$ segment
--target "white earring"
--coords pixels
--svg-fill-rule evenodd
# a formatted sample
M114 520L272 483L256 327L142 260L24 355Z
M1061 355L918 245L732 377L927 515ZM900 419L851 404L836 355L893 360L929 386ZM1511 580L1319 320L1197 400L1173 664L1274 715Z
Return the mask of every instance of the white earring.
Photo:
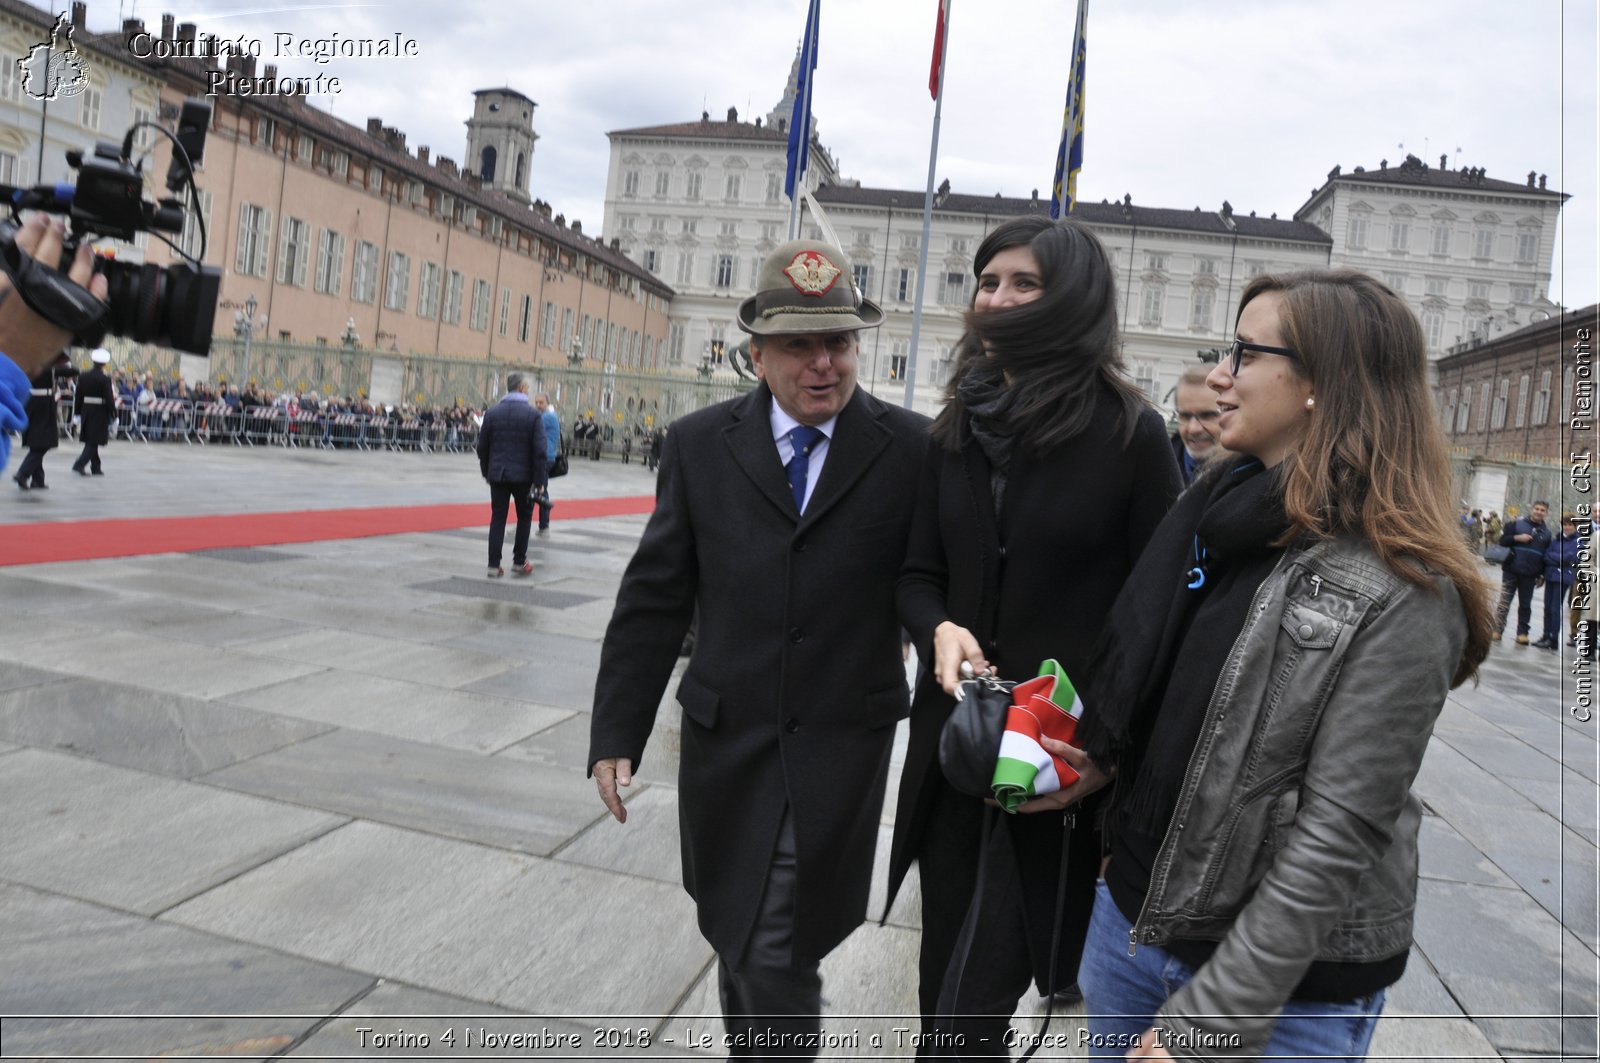
M1309 410L1315 407L1315 401L1313 397L1308 397L1305 403L1305 407Z

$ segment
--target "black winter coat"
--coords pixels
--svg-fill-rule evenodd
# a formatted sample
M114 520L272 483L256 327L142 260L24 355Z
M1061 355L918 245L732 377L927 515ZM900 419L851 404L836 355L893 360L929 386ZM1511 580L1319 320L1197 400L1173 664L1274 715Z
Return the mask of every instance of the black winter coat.
M1126 576L1179 491L1179 475L1164 424L1152 409L1141 413L1132 441L1124 447L1109 394L1105 392L1087 431L1042 455L1021 450L1012 457L1000 521L993 510L989 463L978 445L970 440L959 454L934 444L924 468L910 545L897 590L900 615L927 667L914 697L909 745L900 785L890 867L888 907L928 832L950 826L928 822L930 809L944 780L936 758L939 734L954 705L932 675L932 635L938 624L948 619L972 632L1003 679L1033 678L1042 660L1056 658L1081 691L1093 666L1092 649ZM1036 979L1042 988L1048 985L1049 945L1061 848L1061 816L1039 814L1003 816L1018 857ZM1088 916L1087 905L1069 905L1064 922L1056 988L1071 984ZM1091 824L1079 817L1069 878L1090 890L1098 869L1098 845ZM923 894L942 887L923 878ZM976 860L978 836L968 839Z
M74 398L74 414L81 418L79 437L84 444L105 445L109 443L110 427L116 416L116 395L110 379L97 363L91 369L80 376ZM90 399L99 399L91 403Z
M543 484L548 480L547 450L543 420L539 411L529 402L506 397L486 412L476 445L482 476L492 483Z
M1553 538L1549 523L1535 524L1528 518L1518 518L1505 524L1498 545L1511 547L1511 552L1502 563L1503 572L1512 576L1523 578L1541 577L1544 573L1544 553ZM1514 537L1521 534L1532 534L1532 540L1526 543L1516 542Z
M28 425L22 437L22 445L31 450L53 450L59 443L59 432L56 407L54 372L48 369L30 382L30 395L25 407L28 419Z
M636 770L691 617L699 610L695 648L676 695L682 707L679 801L684 886L697 903L701 931L719 955L739 957L753 926L785 805L792 813L797 850L797 882L792 943L796 965L819 960L864 919L895 723L907 714L909 702L894 601L896 576L905 549L917 476L927 445L927 420L857 390L840 414L819 479L803 516L797 512L770 429L771 392L764 383L747 395L680 418L665 439L654 512L625 574L603 646L595 696L588 764L609 757L630 757Z

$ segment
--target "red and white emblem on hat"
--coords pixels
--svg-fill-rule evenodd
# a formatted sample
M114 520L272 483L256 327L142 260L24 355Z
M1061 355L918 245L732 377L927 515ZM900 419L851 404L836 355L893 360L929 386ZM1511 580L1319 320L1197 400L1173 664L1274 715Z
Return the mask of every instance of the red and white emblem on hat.
M804 295L818 297L827 294L843 271L815 249L797 253L783 272L789 277L793 287Z

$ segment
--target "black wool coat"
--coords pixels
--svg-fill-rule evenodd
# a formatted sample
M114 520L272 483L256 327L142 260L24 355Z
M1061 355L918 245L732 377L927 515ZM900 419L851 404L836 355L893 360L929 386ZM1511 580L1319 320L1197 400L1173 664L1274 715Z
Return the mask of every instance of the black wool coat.
M1012 456L1000 517L994 512L988 459L972 440L958 453L934 444L923 469L912 535L898 590L900 615L927 667L914 696L908 752L900 783L889 875L889 903L929 834L940 831L942 844L969 845L976 861L979 838L950 839L948 824L931 823L929 813L944 779L937 758L938 735L955 704L932 676L932 635L938 624L948 619L972 632L1003 679L1033 678L1042 660L1057 658L1080 692L1094 664L1092 650L1126 576L1179 491L1179 476L1163 421L1153 410L1145 409L1127 446L1114 416L1110 393L1102 393L1088 430L1042 455L1021 448ZM1049 944L1061 847L1061 816L1033 814L1002 817L1018 856L1036 978L1042 987L1048 984ZM1099 864L1091 826L1081 816L1074 840L1071 879L1092 886ZM1067 911L1063 932L1062 971L1074 970L1088 911ZM948 885L923 878L924 895ZM1074 980L1068 972L1057 988Z
M80 376L74 398L74 414L81 418L79 437L84 444L105 445L109 443L110 427L116 417L115 392L109 377L97 363L91 369ZM90 398L100 398L100 403L86 402Z
M31 450L50 450L59 445L59 432L56 407L54 372L48 369L30 382L30 395L25 407L29 423L22 437L22 445Z
M785 805L791 809L798 852L793 956L797 964L817 961L863 921L894 726L909 708L894 597L929 421L857 390L840 414L822 470L803 518L796 509L771 432L771 394L765 384L748 394L675 421L665 438L654 512L627 569L604 641L594 703L588 764L607 757L630 757L636 770L691 617L699 610L694 651L676 694L682 708L679 804L684 885L697 902L700 929L719 955L741 955L757 911Z

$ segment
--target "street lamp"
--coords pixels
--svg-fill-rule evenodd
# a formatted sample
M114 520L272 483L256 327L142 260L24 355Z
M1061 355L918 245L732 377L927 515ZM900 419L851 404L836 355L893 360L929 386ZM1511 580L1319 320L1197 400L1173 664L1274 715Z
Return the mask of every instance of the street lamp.
M256 318L258 304L255 294L250 294L241 308L235 309L234 318L234 329L236 337L242 337L245 345L244 349L242 379L247 388L250 382L250 367L253 332L258 329L265 329L267 325L267 315ZM238 304L227 304L234 306Z
M574 368L580 368L584 358L582 340L574 340L571 345L571 349L568 356L569 365Z
M347 320L345 330L341 337L341 342L345 348L354 348L358 346L360 341L359 335L356 329L356 325L353 316Z

